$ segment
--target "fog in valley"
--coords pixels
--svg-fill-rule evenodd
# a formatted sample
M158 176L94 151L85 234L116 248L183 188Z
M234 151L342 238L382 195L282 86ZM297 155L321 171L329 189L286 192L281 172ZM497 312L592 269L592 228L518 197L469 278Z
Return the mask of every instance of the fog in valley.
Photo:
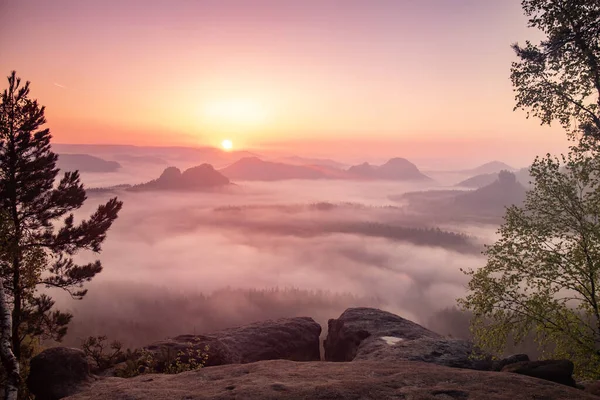
M134 192L118 188L104 191L90 190L84 207L75 215L80 218L88 216L99 204L116 195L125 203L123 209L108 235L100 255L80 253L78 261L101 259L105 270L85 287L90 290L82 301L72 300L66 293L54 292L58 307L75 314L64 343L77 346L88 335L106 335L131 347L138 347L155 340L186 333L203 333L265 319L296 316L311 316L321 324L325 336L328 318L335 318L349 306L374 306L428 326L434 324L439 333L455 333L456 328L441 326L436 313L455 306L457 298L464 294L467 280L460 269L477 268L484 264L483 245L493 240L502 213L478 219L449 210L413 208L403 194L412 192L429 193L451 189L463 194L468 191L452 186L472 173L466 171L437 175L435 179L416 182L389 180L313 180L235 181L231 185L203 191L150 191ZM120 184L135 184L156 178L167 165L120 161L122 166L118 171L105 173L82 172L82 179L88 188L111 187ZM104 153L105 159L118 159Z

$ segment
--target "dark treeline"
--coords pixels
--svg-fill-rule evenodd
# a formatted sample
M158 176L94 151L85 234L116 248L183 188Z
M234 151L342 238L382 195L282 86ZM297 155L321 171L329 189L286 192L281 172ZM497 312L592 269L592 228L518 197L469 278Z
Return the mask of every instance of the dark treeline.
M257 289L240 289L226 288L215 291L209 294L182 292L161 287L119 283L103 283L95 286L84 301L72 304L75 308L70 310L75 315L63 344L71 346L80 346L82 341L89 336L106 335L112 340L119 340L127 347L133 348L146 345L154 341L183 334L200 334L268 319L302 316L311 316L324 327L323 335L325 335L328 319L336 317L348 307L361 306L381 307L382 301L375 297L365 297L344 293L335 293L326 291L289 288Z

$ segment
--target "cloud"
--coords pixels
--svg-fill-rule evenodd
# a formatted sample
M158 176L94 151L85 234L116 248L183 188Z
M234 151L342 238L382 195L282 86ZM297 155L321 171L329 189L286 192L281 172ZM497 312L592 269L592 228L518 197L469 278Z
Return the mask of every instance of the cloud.
M63 85L55 82L54 84L53 82L53 85L58 87L61 88L65 88L67 87Z

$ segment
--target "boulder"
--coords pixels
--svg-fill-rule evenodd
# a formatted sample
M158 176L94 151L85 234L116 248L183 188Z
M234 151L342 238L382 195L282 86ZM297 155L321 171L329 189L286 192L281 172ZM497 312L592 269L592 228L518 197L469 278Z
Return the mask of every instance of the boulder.
M302 399L323 400L335 399L370 400L395 399L467 400L536 400L540 399L551 400L592 400L596 397L577 389L521 375L450 368L418 362L358 361L347 363L307 362L302 363L283 360L274 360L240 365L225 365L172 375L144 375L129 379L117 378L107 378L96 382L88 389L73 396L69 400L114 400L229 399L260 400L279 399L298 400Z
M384 361L419 361L452 367L485 370L490 370L492 366L491 357L478 351L471 342L463 340L446 338L415 323L388 312L370 308L352 308L347 310L337 319L333 319L328 321L329 331L324 343L325 355L325 360L332 361L375 360ZM471 357L476 354L480 357Z
M183 353L182 361L187 358L187 354L206 353L207 357L206 366L212 366L230 364L241 364L264 360L283 359L295 361L313 361L320 360L319 338L321 331L321 326L311 318L303 317L263 321L235 328L228 329L205 335L184 335L151 344L146 350L156 353L169 353L171 358L179 352Z
M508 365L520 362L526 361L530 361L529 355L525 354L516 354L507 357L503 359L494 361L493 363L492 370L497 371L502 371L503 368Z
M502 368L502 372L507 372L525 375L554 382L565 385L575 387L576 384L572 376L574 369L574 364L568 360L543 360L541 361L525 361L509 364Z
M58 347L48 349L33 357L30 363L30 372L27 379L27 385L30 392L35 395L36 400L53 400L60 399L73 394L90 384L93 379L90 373L90 367L87 359L83 351L74 348Z
M387 337L405 340L411 340L424 337L441 338L440 335L408 320L391 313L372 308L350 308L343 312L338 319L329 319L328 324L328 334L324 342L325 361L352 361L356 356L359 347L367 338L376 339Z

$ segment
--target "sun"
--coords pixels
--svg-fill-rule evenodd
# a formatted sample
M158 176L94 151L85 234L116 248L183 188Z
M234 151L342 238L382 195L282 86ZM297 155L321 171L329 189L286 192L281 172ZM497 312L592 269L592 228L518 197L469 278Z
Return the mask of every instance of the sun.
M233 148L233 144L231 140L227 139L224 139L221 143L222 148L227 151L231 150Z

